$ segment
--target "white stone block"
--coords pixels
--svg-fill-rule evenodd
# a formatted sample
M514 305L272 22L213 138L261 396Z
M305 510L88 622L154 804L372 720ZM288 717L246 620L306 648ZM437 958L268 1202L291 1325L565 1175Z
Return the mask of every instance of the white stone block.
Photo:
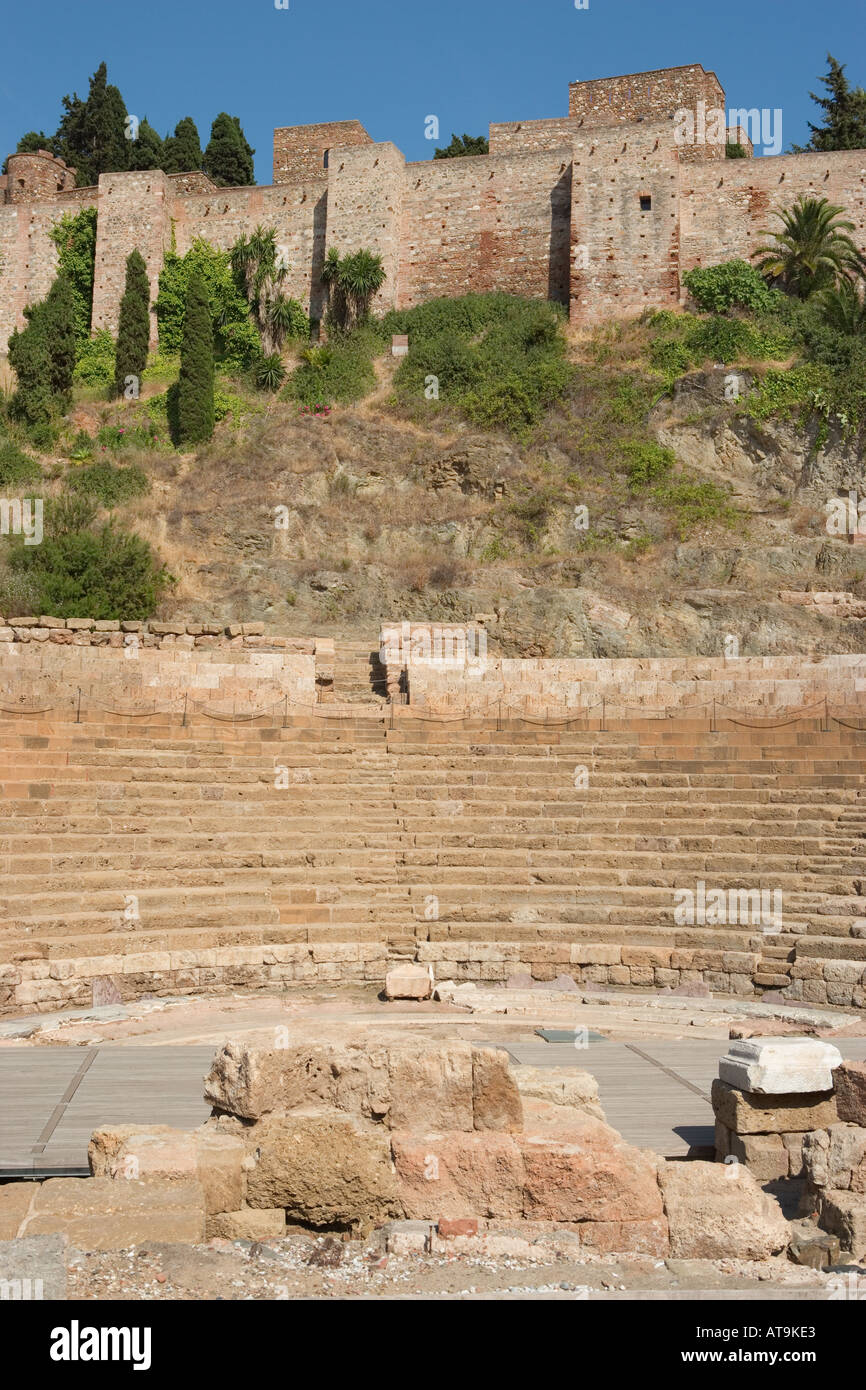
M739 1090L764 1094L791 1094L825 1092L833 1089L832 1070L843 1062L839 1050L831 1044L814 1038L758 1038L730 1042L728 1053L719 1060L719 1078Z

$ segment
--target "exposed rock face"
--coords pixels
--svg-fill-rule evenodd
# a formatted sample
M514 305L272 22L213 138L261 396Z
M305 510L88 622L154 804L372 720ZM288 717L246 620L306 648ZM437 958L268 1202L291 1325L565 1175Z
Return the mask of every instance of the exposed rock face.
M493 1130L519 1132L523 1127L523 1111L520 1093L508 1061L508 1055L499 1049L487 1048L475 1048L472 1055L473 1071L473 1121L475 1130Z
M664 1163L660 1177L666 1215L669 1223L672 1256L683 1258L715 1259L732 1258L762 1260L785 1250L789 1237L789 1228L777 1204L761 1190L754 1178L740 1164L736 1167L699 1161Z

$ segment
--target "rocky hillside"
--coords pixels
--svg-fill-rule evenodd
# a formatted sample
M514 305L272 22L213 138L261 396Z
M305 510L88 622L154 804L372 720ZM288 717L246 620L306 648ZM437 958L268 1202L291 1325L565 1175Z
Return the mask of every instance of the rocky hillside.
M265 621L284 634L332 633L374 639L383 619L486 620L495 647L510 656L723 654L732 635L742 654L862 651L866 632L866 548L828 534L824 504L835 493L864 490L863 443L834 418L760 408L777 361L718 366L709 359L666 379L650 365L675 316L657 315L651 320L566 339L570 381L556 402L518 433L482 427L452 405L401 395L393 359L383 350L374 362L377 385L360 400L315 414L296 400L231 387L230 405L210 445L184 456L161 443L143 449L135 423L147 409L81 399L69 427L94 437L91 456L114 470L142 468L149 490L112 508L115 519L149 541L174 578L157 616ZM44 466L48 494L66 489L82 464L60 454ZM7 584L0 611L28 603L26 593Z

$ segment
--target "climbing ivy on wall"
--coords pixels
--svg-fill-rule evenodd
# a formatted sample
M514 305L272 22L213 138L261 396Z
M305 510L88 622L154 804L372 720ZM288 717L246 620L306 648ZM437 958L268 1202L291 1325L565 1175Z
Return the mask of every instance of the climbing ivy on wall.
M76 214L65 213L49 234L57 247L59 260L58 271L70 285L73 296L76 339L80 347L89 339L91 322L95 264L97 213L96 207L86 207Z

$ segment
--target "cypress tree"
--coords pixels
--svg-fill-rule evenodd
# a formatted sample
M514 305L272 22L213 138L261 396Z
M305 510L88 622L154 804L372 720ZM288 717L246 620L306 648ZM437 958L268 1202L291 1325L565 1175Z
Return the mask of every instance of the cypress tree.
M203 161L199 134L195 123L191 117L184 117L175 127L174 135L166 138L164 145L164 162L163 167L166 173L196 172L201 170Z
M8 345L8 359L16 374L17 384L11 403L11 413L25 425L35 438L47 435L52 417L51 376L51 361L41 311L42 305L24 311L28 321L23 331L16 329L10 337Z
M134 377L138 387L147 361L150 332L150 287L144 259L136 248L127 258L126 265L125 291L120 306L118 333L115 363L115 389L117 396L124 396L128 377Z
M233 117L223 112L213 122L210 141L205 151L203 164L204 170L217 186L245 186L254 183L253 150L245 139L238 117Z
M153 128L145 117L139 125L137 139L129 144L128 170L133 171L155 170L164 168L164 144L157 131Z
M210 306L204 281L198 271L193 270L189 278L186 298L185 315L177 398L178 442L188 445L204 442L212 436L214 425L214 385L213 330Z
M127 111L119 89L107 82L107 68L104 61L91 78L88 97L84 102L76 95L63 97L64 114L56 138L56 146L66 161L76 167L79 186L97 183L100 173L127 170L130 143L126 138Z
M65 276L60 275L55 280L44 302L39 306L35 317L39 318L45 336L50 362L50 373L49 384L51 392L62 410L68 406L71 395L76 358L76 299L71 285Z

